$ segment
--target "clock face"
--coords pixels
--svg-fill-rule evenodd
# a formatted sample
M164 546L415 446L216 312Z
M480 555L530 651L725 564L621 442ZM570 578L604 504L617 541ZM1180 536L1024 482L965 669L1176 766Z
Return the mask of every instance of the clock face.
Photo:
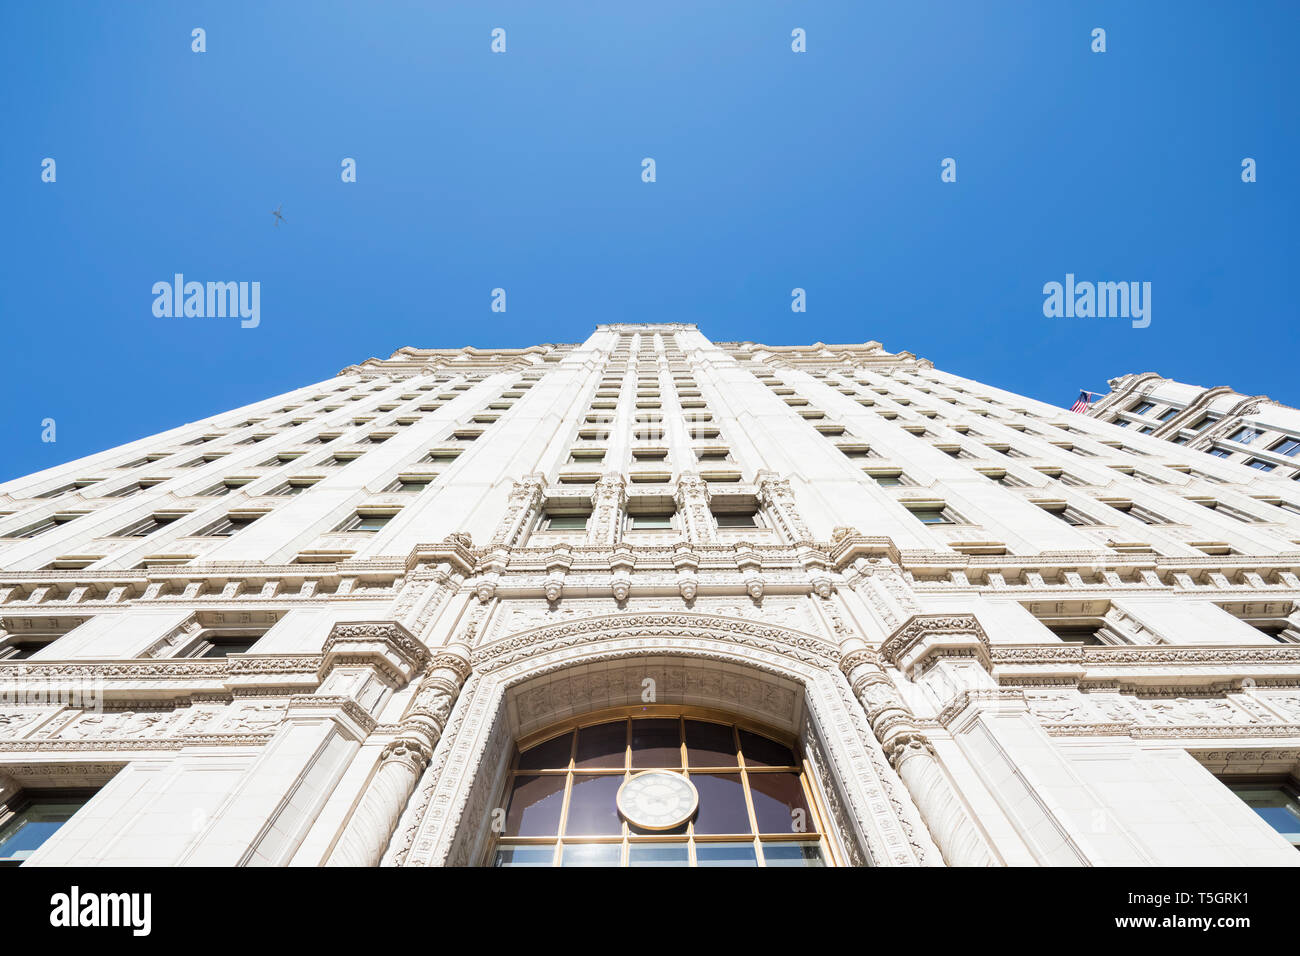
M633 776L620 787L617 796L617 804L620 811L630 824L642 829L653 830L671 829L687 821L698 807L699 795L694 785L682 774L665 771L648 771Z

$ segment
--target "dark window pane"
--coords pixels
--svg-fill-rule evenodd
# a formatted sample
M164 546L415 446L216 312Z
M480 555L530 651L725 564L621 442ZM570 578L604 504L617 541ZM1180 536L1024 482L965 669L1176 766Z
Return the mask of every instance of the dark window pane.
M629 866L652 867L683 867L689 865L688 849L685 843L676 844L634 844L629 847Z
M562 774L541 776L535 775L521 775L515 777L507 814L505 836L553 836L558 834L559 823L566 777Z
M740 735L741 749L747 766L763 767L780 766L796 766L794 755L788 748L766 737L741 730Z
M687 757L690 767L728 767L737 766L737 762L733 732L730 726L699 721L687 720L684 725L688 751Z
M677 719L638 719L632 721L632 766L636 768L662 767L667 768L681 768L680 741L680 732Z
M570 756L572 733L570 732L542 743L523 752L520 756L518 768L523 770L546 769L567 769Z
M494 867L547 867L552 865L554 854L554 845L545 846L514 846L498 848L493 863Z
M616 844L566 844L562 850L561 865L567 867L587 867L620 866L621 846Z
M812 832L815 828L797 773L756 773L748 774L751 796L760 833L773 833Z
M575 775L565 829L566 834L592 836L617 835L621 833L621 821L617 808L616 795L625 778L619 774L594 776Z
M248 652L257 642L256 638L248 640L230 640L214 639L210 641L210 646L199 656L203 658L223 658L233 654L240 654Z
M793 842L763 842L763 852L766 864L770 867L824 867L824 863L819 845L815 843Z
M740 774L693 774L690 779L698 789L700 796L699 810L695 823L695 833L700 834L743 834L751 832Z
M724 843L722 844L696 844L697 865L701 867L710 866L735 867L758 866L754 846L750 843Z
M621 720L616 722L597 725L579 730L577 748L576 767L581 769L612 768L621 768L625 766L626 730L626 722Z

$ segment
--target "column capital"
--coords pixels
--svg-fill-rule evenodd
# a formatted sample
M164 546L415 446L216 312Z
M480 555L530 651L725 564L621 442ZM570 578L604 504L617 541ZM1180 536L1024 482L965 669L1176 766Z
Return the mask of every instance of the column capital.
M929 663L938 658L947 657L975 658L986 670L991 670L991 656L989 640L975 616L968 614L929 614L912 615L883 642L880 648L880 656L887 662L897 667L910 679L924 671Z
M323 651L322 677L341 664L368 665L384 675L397 686L403 686L429 661L430 653L427 647L396 621L362 621L358 622L340 622L334 625L325 643Z

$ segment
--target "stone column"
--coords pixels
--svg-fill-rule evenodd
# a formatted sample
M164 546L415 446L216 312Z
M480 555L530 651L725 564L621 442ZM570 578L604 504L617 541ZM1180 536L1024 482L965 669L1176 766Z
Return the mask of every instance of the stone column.
M379 765L368 784L339 841L327 862L326 866L374 866L378 864L405 807L442 734L453 706L470 668L470 649L463 644L454 644L442 649L430 663L418 689L400 723L397 737L382 752Z
M543 498L546 480L544 475L533 472L515 483L510 494L507 510L489 544L496 546L512 547L519 544L535 519Z
M684 534L689 542L715 543L717 539L716 527L709 508L710 497L706 482L697 473L687 472L680 475L675 500L678 512L682 517Z
M785 535L788 542L794 544L812 541L812 535L796 505L789 481L778 477L774 472L761 471L756 475L759 502Z
M876 656L863 642L857 641L857 648L845 643L841 667L868 716L869 722L891 765L905 784L945 860L950 866L990 866L998 863L941 767L929 739L916 725L914 716Z
M603 476L598 482L592 497L593 512L588 525L587 545L610 546L617 544L621 537L623 517L627 499L625 481L620 473L610 473Z

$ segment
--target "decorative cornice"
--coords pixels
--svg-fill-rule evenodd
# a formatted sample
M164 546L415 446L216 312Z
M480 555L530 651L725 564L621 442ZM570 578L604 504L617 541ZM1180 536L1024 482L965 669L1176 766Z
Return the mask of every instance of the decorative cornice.
M1071 664L1101 666L1122 665L1143 666L1155 664L1204 665L1267 664L1300 665L1300 645L1256 646L1177 646L1165 645L1141 646L1121 645L1103 646L1029 645L1007 646L1003 645L990 648L992 665L1022 665L1026 666Z

